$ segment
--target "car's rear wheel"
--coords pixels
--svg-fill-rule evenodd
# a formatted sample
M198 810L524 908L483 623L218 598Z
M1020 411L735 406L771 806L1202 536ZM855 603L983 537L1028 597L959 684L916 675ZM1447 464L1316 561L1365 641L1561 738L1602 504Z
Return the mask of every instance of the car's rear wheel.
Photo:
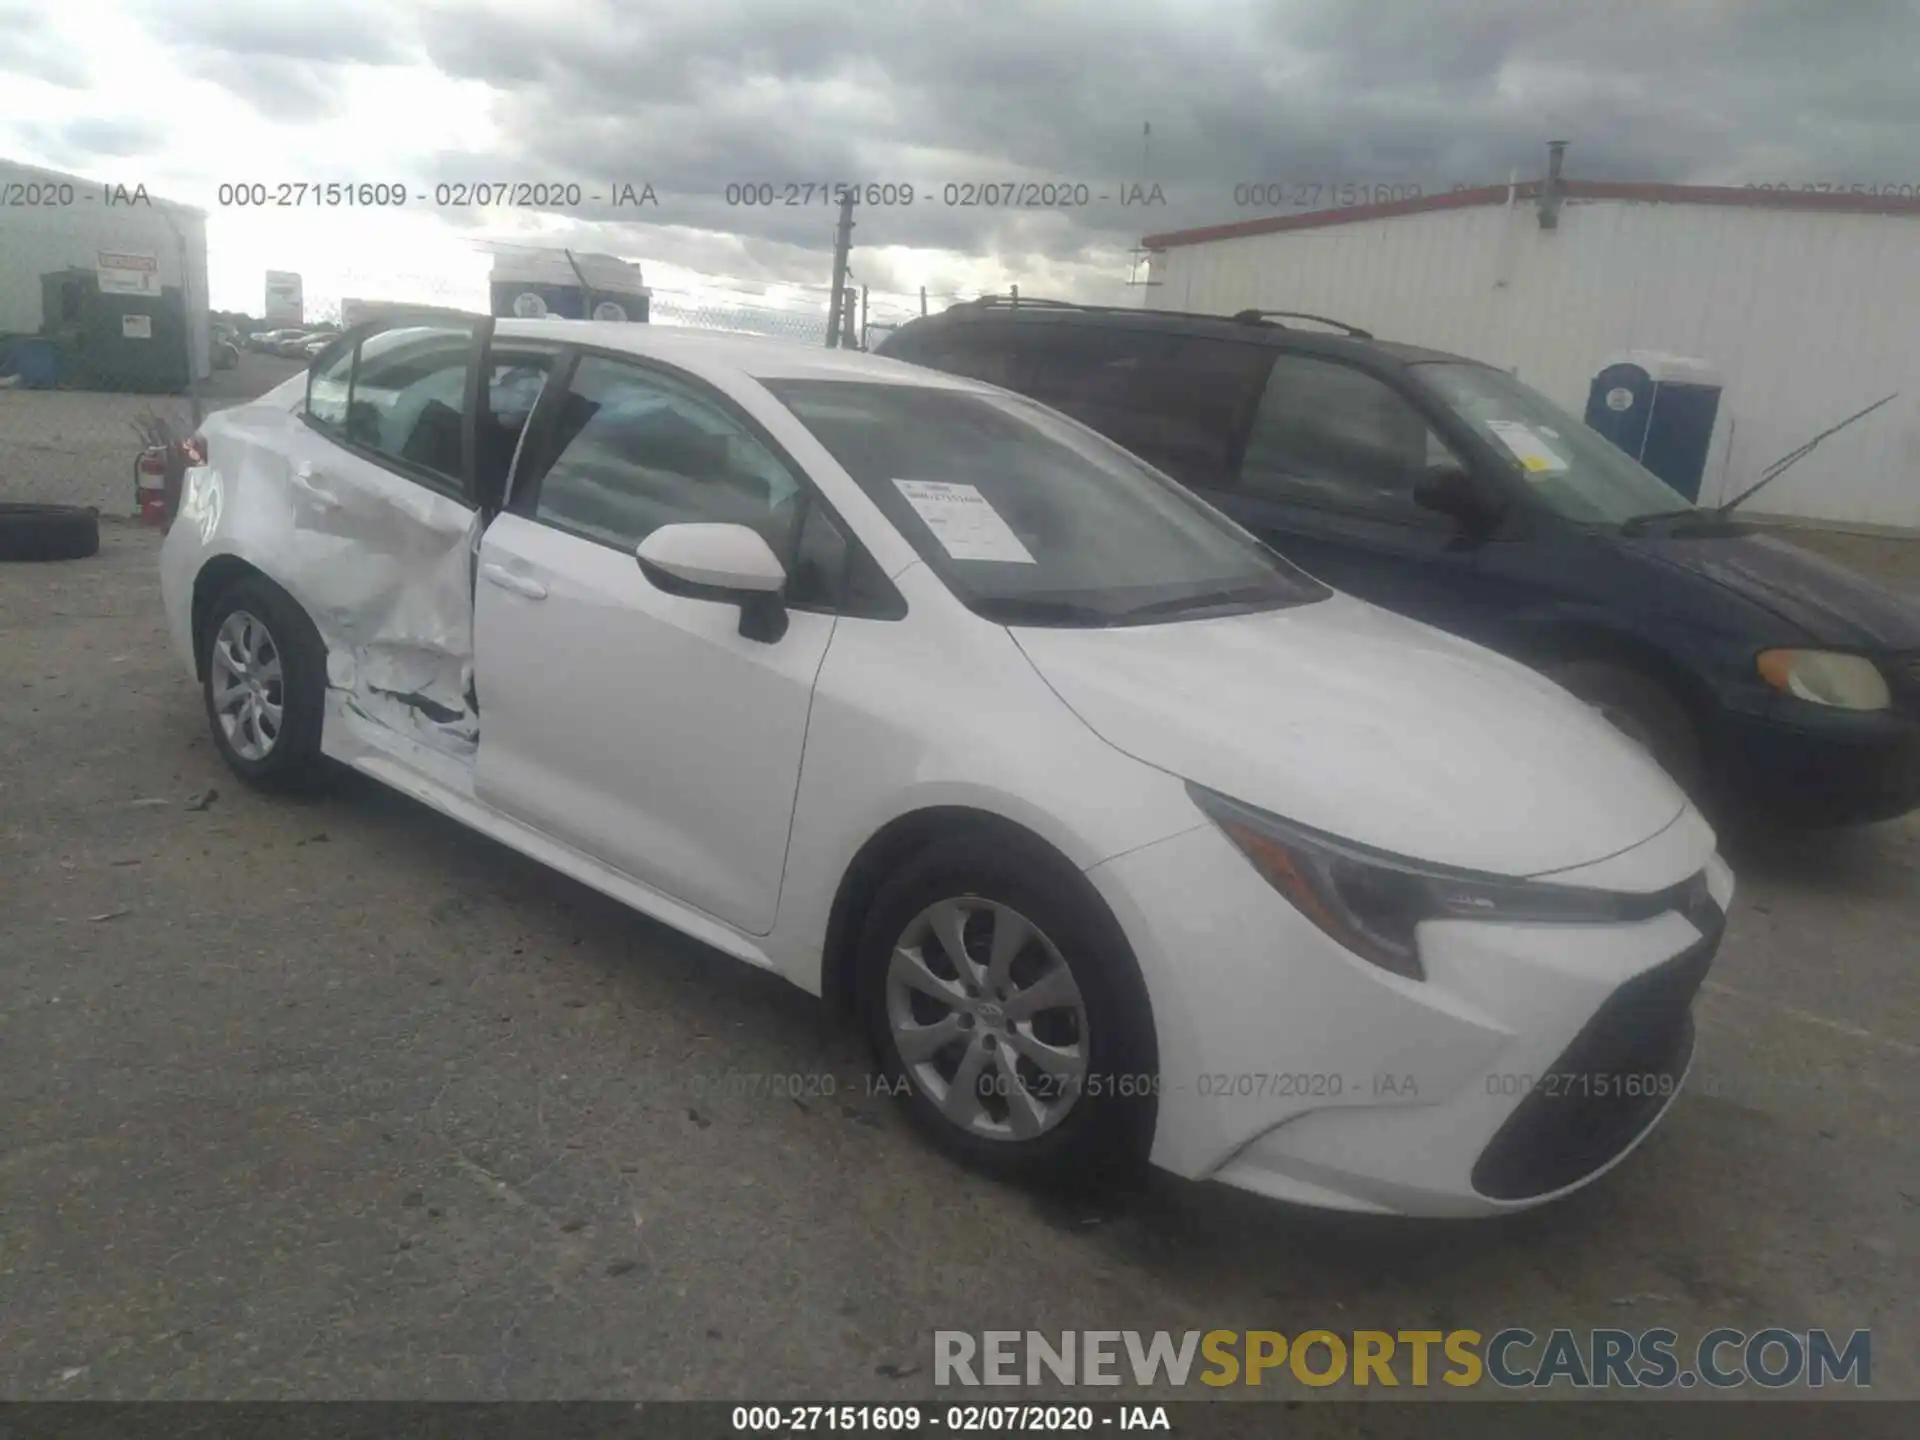
M1551 679L1598 710L1616 729L1643 747L1689 795L1699 798L1704 769L1699 735L1685 706L1661 684L1634 670L1611 662L1584 660L1562 664L1547 671Z
M869 913L858 954L861 1004L882 1077L922 1132L955 1156L988 1172L1054 1180L1106 1173L1138 1163L1149 1144L1158 1082L1150 1015L1143 987L1119 929L1084 879L1062 863L995 840L972 837L939 843L914 858L881 889Z
M241 580L222 593L210 609L201 637L204 700L214 740L228 766L249 785L268 791L302 790L312 787L326 773L320 746L326 674L324 645L305 613L283 590L261 577Z

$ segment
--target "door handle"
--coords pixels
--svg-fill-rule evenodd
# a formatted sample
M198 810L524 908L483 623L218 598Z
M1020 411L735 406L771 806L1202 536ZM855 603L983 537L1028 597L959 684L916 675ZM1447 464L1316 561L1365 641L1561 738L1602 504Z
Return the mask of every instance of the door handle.
M489 562L481 564L480 571L482 578L503 589L526 598L537 600L545 599L549 592L547 586L539 580L517 574L497 564Z
M317 473L315 468L310 462L299 462L292 470L293 487L324 509L338 509L343 502L314 483Z

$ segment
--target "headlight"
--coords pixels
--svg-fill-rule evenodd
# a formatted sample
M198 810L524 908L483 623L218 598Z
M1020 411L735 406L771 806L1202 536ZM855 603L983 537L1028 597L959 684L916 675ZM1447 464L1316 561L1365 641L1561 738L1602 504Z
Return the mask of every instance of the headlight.
M1884 710L1891 705L1890 690L1884 677L1872 662L1858 655L1808 650L1778 649L1762 652L1757 658L1757 668L1763 679L1777 690L1816 704L1858 711Z
M1349 950L1393 973L1424 980L1414 930L1422 920L1447 919L1572 924L1621 923L1686 908L1699 877L1673 889L1649 894L1627 894L1497 876L1409 860L1314 831L1190 783L1187 792L1271 885L1321 930Z

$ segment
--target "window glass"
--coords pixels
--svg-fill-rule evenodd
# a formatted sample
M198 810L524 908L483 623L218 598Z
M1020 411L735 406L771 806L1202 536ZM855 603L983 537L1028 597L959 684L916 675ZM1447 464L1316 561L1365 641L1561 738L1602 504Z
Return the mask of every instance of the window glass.
M1276 358L1251 429L1241 471L1240 491L1255 498L1367 510L1434 524L1438 517L1413 503L1413 489L1428 466L1455 462L1454 454L1411 404L1382 381L1349 366L1307 356L1282 354Z
M1688 506L1685 498L1597 432L1506 372L1469 361L1419 364L1414 371L1438 397L1475 429L1542 503L1567 519L1593 524L1620 524L1644 515L1676 512Z
M591 356L581 359L559 413L553 459L541 481L534 517L629 551L661 525L686 522L743 523L760 531L784 562L804 498L799 485L772 453L722 409L678 384L624 364Z
M847 562L847 542L821 504L809 500L805 506L785 594L789 604L831 607L839 602Z
M1225 482L1237 437L1255 400L1272 352L1256 345L1107 326L1032 325L1020 339L1025 375L1022 391L1084 422L1188 485L1217 486Z
M1020 397L913 385L846 381L772 380L762 382L819 440L943 581L980 614L1012 624L1100 626L1209 611L1266 609L1323 598L1328 592L1215 511L1128 452L1045 407Z
M422 325L379 331L362 339L353 377L346 430L350 442L464 485L463 439L466 382L475 338L471 325Z
M918 334L910 333L883 347L882 353L887 357L1012 389L1021 389L1016 369L1013 327L1004 325L952 324Z
M333 359L324 369L316 372L310 378L307 401L307 414L313 419L334 428L344 427L347 414L349 386L356 347L349 346Z
M496 350L488 379L487 406L478 429L476 465L478 495L484 503L494 504L504 495L509 472L524 428L550 373L555 358L551 353L532 352L503 354Z

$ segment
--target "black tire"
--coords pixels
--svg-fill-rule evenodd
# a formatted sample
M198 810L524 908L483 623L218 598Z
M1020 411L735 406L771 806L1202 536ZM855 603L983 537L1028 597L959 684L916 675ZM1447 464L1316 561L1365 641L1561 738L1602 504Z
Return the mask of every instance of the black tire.
M320 748L326 685L326 654L324 644L305 612L284 590L259 575L241 579L223 591L208 609L206 622L197 640L202 676L203 701L214 741L227 765L249 786L266 792L305 793L316 789L329 772ZM269 697L278 699L281 719L269 749L257 756L240 753L218 709L217 694L224 677L213 648L229 618L238 614L252 617L263 628L279 665L279 687L266 686Z
M1086 878L1042 848L978 833L936 843L913 857L882 886L868 912L855 952L858 1004L881 1077L919 1130L946 1152L983 1172L1021 1180L1076 1184L1116 1177L1141 1168L1151 1142L1158 1078L1156 1047L1147 992L1121 930ZM973 898L1010 908L1036 926L1071 973L1084 1007L1086 1076L1056 1124L1029 1138L995 1138L965 1130L949 1119L904 1062L888 1017L888 972L896 945L921 913L943 900ZM1045 949L1025 951L1015 969L1032 961L1053 964ZM1005 1109L1005 1102L990 1094L982 1104Z
M0 503L0 561L60 561L91 557L98 552L100 544L97 509L46 504Z
M1688 795L1700 800L1703 780L1703 757L1699 734L1687 709L1666 687L1636 670L1609 661L1581 660L1550 667L1548 675L1567 690L1596 708L1621 732L1642 745Z

